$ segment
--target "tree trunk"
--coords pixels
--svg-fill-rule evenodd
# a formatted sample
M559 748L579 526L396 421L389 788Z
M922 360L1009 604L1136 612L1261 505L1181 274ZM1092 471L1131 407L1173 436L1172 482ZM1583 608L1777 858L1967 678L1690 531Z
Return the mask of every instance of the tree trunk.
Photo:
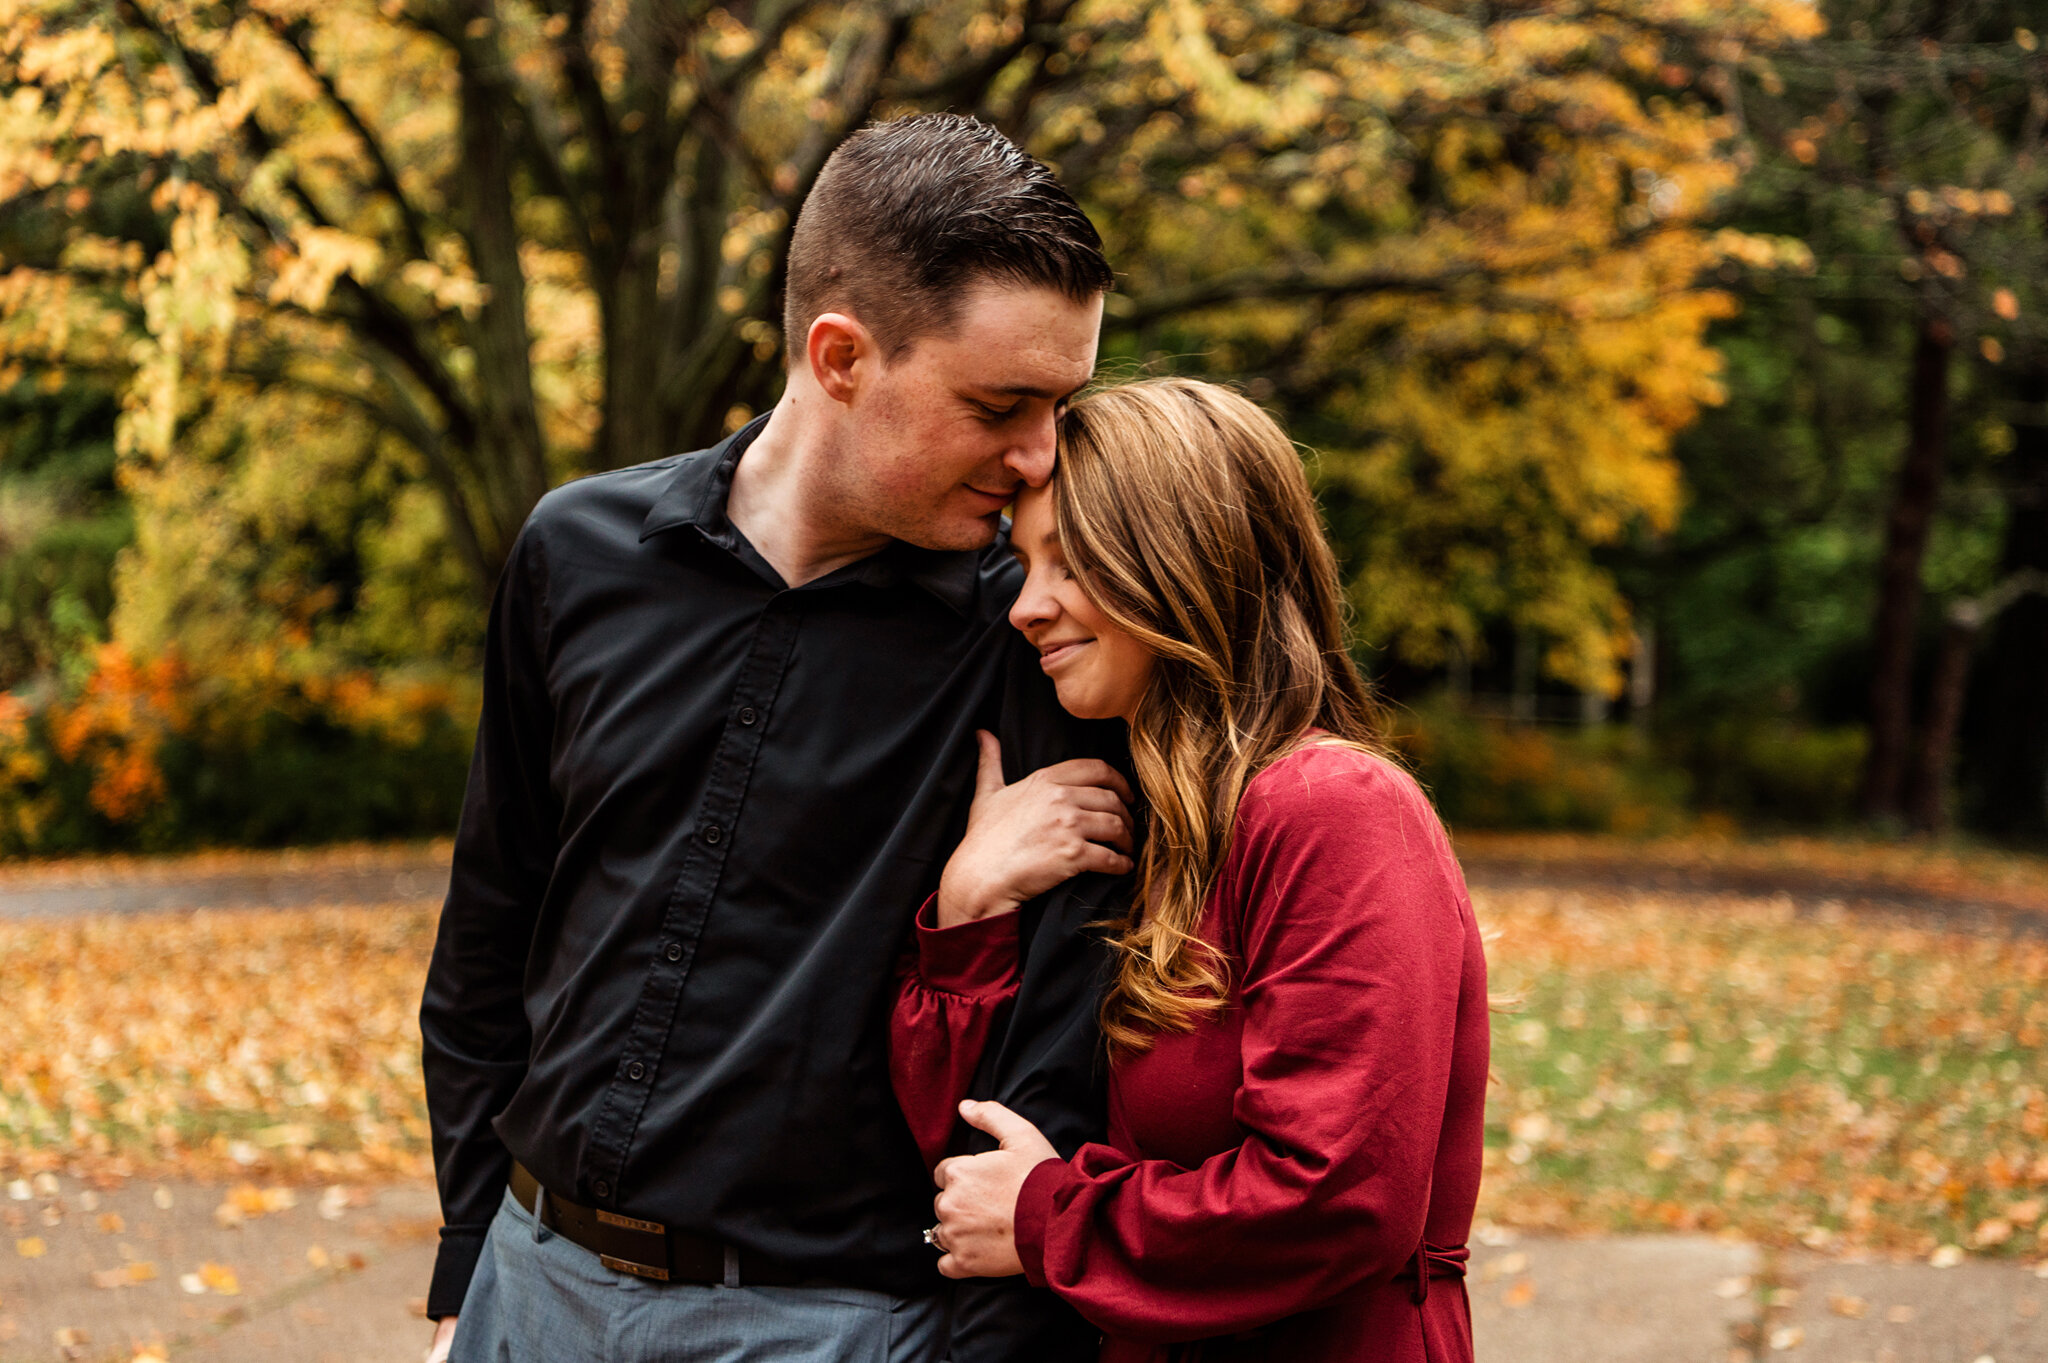
M490 18L488 5L466 6L473 27L460 48L459 142L463 162L454 177L472 268L489 293L468 328L475 355L475 402L479 418L475 469L483 485L483 539L494 577L528 513L549 485L532 379L531 344L512 184L515 150L499 85L499 54L491 28L476 22Z
M1929 695L1927 715L1907 812L1914 830L1930 834L1944 832L1949 823L1949 784L1956 738L1959 728L1980 624L1974 612L1963 614L1952 613L1945 625Z
M1870 744L1859 803L1862 816L1869 820L1897 820L1903 816L1903 790L1911 733L1911 694L1916 627L1922 599L1921 569L1939 494L1946 453L1945 434L1948 400L1948 371L1954 336L1947 322L1924 314L1915 339L1909 391L1909 439L1889 516L1880 573L1870 693Z
M2016 601L1987 627L1964 739L1963 783L1969 794L1969 815L1972 825L1999 836L2034 838L2048 836L2048 598L2037 594ZM2007 574L2048 572L2048 368L2021 377L2016 390L2019 410L2013 422L2015 446L2001 463L2008 511L2001 568Z

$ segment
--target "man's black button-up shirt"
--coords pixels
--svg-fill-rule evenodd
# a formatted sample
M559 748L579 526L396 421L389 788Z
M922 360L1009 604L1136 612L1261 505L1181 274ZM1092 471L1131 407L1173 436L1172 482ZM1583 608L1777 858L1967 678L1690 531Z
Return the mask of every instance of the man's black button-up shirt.
M1087 736L1058 710L1034 657L1004 619L1021 578L1004 545L953 554L894 547L791 590L725 517L731 475L758 422L715 448L571 482L542 499L512 549L489 620L482 720L421 1016L428 1098L446 1227L428 1312L456 1314L516 1156L548 1189L585 1204L708 1234L840 1281L907 1295L942 1286L919 1230L930 1222L931 1183L891 1093L885 1052L894 968L913 917L963 830L975 774L977 726L998 731L1012 776L1070 755ZM1088 877L1025 910L1023 981L1007 1033L993 1044L977 1089L1030 1115L1063 1150L1097 1134L1096 949L1080 929L1101 915L1106 885Z

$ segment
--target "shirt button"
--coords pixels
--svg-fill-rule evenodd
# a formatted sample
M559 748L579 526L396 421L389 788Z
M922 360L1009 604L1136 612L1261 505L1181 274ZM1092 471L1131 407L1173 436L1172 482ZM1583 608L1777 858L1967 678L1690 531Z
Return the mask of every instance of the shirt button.
M609 1198L611 1191L611 1187L607 1180L598 1179L593 1183L592 1188L595 1195L600 1199Z
M645 1077L645 1068L642 1063L637 1061L629 1064L626 1071L629 1079L637 1082Z
M672 942L666 946L664 953L667 960L671 962L678 962L682 958L683 950L680 943Z
M704 827L702 838L707 845L717 845L722 839L723 833L720 827L714 823Z
M739 710L737 717L739 722L743 726L752 726L758 721L758 713L753 707L744 707Z

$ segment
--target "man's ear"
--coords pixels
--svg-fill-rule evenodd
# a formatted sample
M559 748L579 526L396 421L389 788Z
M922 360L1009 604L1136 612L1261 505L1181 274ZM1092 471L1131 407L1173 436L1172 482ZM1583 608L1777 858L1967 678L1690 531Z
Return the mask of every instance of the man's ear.
M858 387L879 364L879 353L872 336L857 318L847 314L829 312L818 315L811 323L806 340L806 356L813 378L829 398L843 404L851 402Z

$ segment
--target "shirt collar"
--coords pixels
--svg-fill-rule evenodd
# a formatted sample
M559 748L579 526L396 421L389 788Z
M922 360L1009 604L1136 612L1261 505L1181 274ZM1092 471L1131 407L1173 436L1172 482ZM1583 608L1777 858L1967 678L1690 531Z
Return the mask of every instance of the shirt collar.
M726 515L732 476L742 454L767 423L768 414L762 414L711 448L681 456L673 477L644 518L639 538L643 542L656 534L683 527L695 528L711 541L730 549L738 534ZM834 574L883 588L908 579L959 613L966 614L973 605L979 580L981 550L928 550L896 540L881 551Z

